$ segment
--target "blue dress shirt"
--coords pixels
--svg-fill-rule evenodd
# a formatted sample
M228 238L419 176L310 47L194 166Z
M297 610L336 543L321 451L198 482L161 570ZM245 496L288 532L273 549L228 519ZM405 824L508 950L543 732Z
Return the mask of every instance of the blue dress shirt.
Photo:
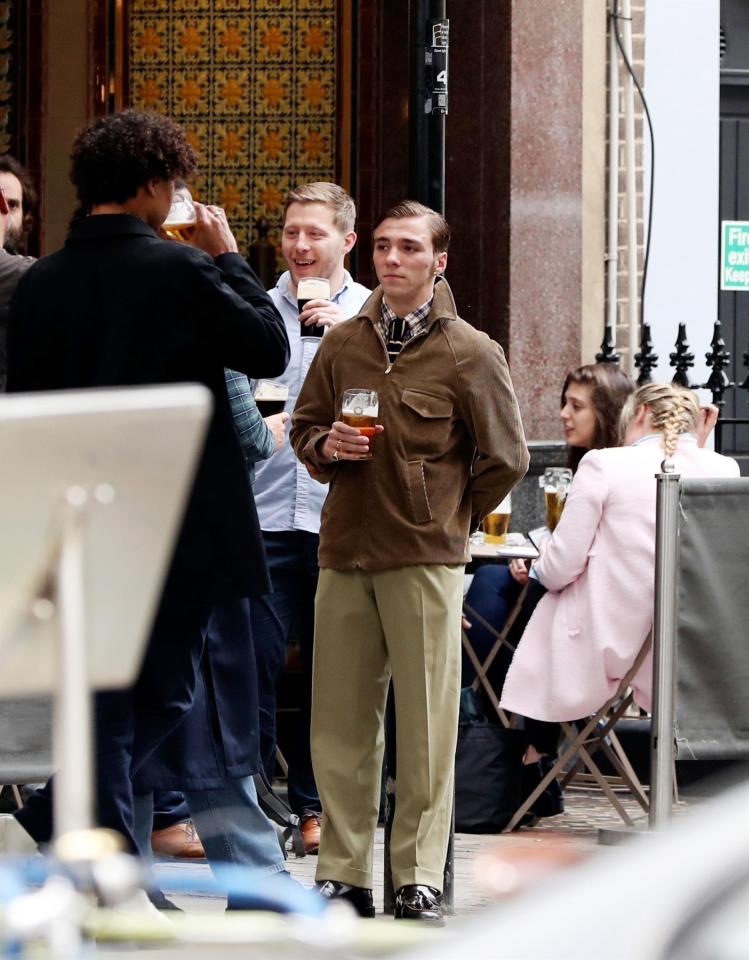
M283 447L268 460L257 463L254 491L261 529L270 532L301 530L317 534L320 527L320 515L328 487L311 478L306 468L296 458L286 435ZM303 382L320 342L318 337L302 337L296 298L290 287L290 275L287 270L280 278L276 287L268 293L284 320L291 350L291 359L284 373L274 381L288 386L289 392L285 407L290 414L293 410ZM349 273L345 270L343 286L331 298L348 318L357 315L372 291L353 281Z

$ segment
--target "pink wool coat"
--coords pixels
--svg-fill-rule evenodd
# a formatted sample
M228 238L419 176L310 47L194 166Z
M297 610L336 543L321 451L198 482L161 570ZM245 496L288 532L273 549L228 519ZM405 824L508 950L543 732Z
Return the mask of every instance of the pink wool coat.
M591 451L583 457L572 484L560 522L537 569L539 579L550 591L541 598L519 643L505 681L501 707L538 720L555 721L579 719L597 710L616 690L651 629L653 613L656 483L654 476L665 456L659 434L645 437L632 446ZM699 447L691 435L681 436L675 457L678 472L687 477L731 477L740 475L736 461ZM631 684L636 702L648 711L651 707L652 660L649 654Z

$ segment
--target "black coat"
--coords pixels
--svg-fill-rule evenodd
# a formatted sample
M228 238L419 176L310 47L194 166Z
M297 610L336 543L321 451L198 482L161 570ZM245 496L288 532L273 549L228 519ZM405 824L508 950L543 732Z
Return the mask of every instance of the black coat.
M129 215L96 215L75 224L64 249L37 262L19 284L11 308L8 344L8 391L28 391L200 381L212 390L215 407L166 589L172 605L202 597L214 606L192 712L148 764L149 784L206 786L258 770L256 676L245 596L269 590L265 557L247 469L232 418L225 386L225 366L257 378L278 376L285 368L290 352L282 318L242 257L229 253L214 260L193 247L162 241L146 223ZM161 654L163 643L156 629L150 639L156 656L147 657L135 688L137 722L144 741L160 734L162 720L138 715L138 689L158 685L163 672L175 669ZM164 702L164 713L185 708L182 696Z
M96 215L75 223L63 249L38 261L21 280L12 303L8 335L8 392L94 387L199 382L213 391L215 409L172 565L170 582L182 590L196 591L213 600L268 592L269 585L258 521L245 464L231 416L224 380L224 366L259 378L282 374L289 359L288 341L281 318L253 272L238 254L224 254L215 260L193 247L161 240L145 222L131 215Z

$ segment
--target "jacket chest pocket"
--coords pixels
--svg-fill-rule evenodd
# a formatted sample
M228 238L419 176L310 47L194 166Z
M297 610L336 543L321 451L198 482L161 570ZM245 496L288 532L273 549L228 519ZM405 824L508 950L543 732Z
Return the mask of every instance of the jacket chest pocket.
M446 451L452 423L453 402L446 398L409 389L402 393L403 441L408 454L407 470L408 492L413 521L418 524L429 522L432 518L424 461L438 456Z
M441 455L446 450L452 426L453 404L451 399L406 388L401 395L401 415L403 419L403 441L410 460Z

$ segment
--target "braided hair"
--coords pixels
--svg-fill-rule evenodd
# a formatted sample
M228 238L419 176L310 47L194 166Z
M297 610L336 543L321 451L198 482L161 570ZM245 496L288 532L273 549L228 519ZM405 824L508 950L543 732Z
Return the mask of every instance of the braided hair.
M646 407L649 412L653 429L663 434L662 445L668 458L674 455L680 435L696 431L699 419L699 401L693 392L673 383L666 384L647 384L636 390L626 401L621 414L621 430L622 436L642 406Z

